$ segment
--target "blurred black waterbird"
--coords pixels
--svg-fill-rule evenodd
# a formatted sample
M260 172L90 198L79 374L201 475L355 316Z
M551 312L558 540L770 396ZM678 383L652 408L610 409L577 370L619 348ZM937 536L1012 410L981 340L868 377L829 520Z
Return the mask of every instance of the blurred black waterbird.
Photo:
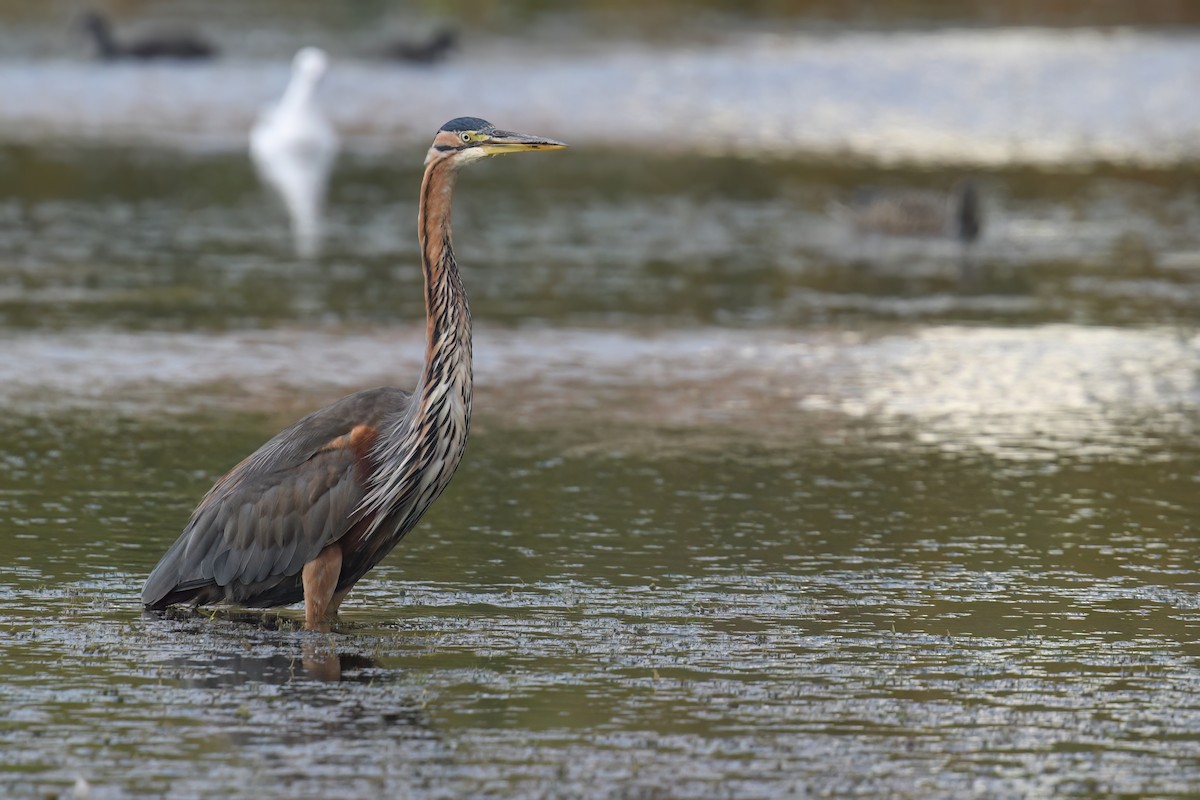
M458 33L454 28L442 27L433 32L428 39L421 41L409 41L401 40L390 43L380 50L382 57L387 59L417 64L432 64L445 59L456 48L458 41Z
M193 513L184 531L150 574L141 596L148 609L162 609L175 603L206 604L224 601L263 608L305 601L305 627L326 629L348 591L401 540L448 484L464 453L472 408L472 357L471 316L451 244L451 199L459 168L487 156L566 147L563 143L546 138L500 130L480 118L464 117L448 121L437 133L426 157L418 210L418 232L425 289L426 339L424 366L413 392L387 387L358 392L317 411L284 430L218 480Z
M107 60L125 59L136 60L167 59L184 59L193 60L213 58L216 54L216 48L206 41L188 33L157 33L124 43L118 42L113 35L107 18L95 10L88 10L81 16L81 25L92 36L97 48L97 55Z

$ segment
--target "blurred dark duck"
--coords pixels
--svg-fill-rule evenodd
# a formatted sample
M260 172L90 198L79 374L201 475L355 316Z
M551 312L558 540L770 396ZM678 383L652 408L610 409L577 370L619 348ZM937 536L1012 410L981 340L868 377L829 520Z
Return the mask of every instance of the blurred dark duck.
M384 46L381 51L382 58L416 64L432 64L444 60L458 45L458 33L454 28L443 27L435 31L426 41L396 41Z
M949 195L927 192L872 193L860 199L849 210L854 227L861 232L894 236L925 237L948 236L956 238L966 246L972 245L982 233L983 217L978 190L973 180L965 179L957 183Z
M126 59L131 60L176 59L198 60L211 58L216 55L216 49L206 41L190 34L165 32L145 36L127 43L120 43L114 37L108 20L94 9L83 13L80 23L93 39L96 45L98 56L106 60Z

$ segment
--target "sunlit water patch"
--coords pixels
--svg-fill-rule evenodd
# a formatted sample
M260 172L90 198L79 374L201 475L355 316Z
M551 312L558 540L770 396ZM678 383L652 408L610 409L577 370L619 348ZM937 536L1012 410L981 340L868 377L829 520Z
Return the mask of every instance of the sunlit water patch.
M1101 329L1061 325L1022 329L943 327L917 331L811 332L700 330L637 335L607 331L482 329L477 346L476 377L482 412L515 424L534 424L548 417L655 427L743 430L774 437L827 424L826 415L915 430L922 439L950 449L979 449L1016 458L1053 460L1059 453L1088 449L1118 457L1190 428L1200 401L1200 339L1169 329ZM326 398L373 385L414 383L424 346L418 329L371 332L267 331L225 335L86 333L8 335L0 368L0 385L7 402L30 408L101 407L190 409L221 406L257 411L305 406L297 397Z
M704 46L613 44L609 47L540 51L530 44L504 40L473 48L433 71L350 60L335 64L326 88L326 103L338 126L359 144L400 138L426 140L441 121L470 112L581 144L777 156L798 153L852 155L869 159L965 163L1127 161L1163 164L1198 156L1195 133L1200 126L1189 77L1200 67L1200 45L1194 37L1142 33L1003 29L893 33L742 35ZM277 63L235 60L198 65L116 65L63 61L0 63L0 118L9 139L96 137L114 141L155 140L223 147L243 147L249 125L263 104L277 95L286 78L286 59Z

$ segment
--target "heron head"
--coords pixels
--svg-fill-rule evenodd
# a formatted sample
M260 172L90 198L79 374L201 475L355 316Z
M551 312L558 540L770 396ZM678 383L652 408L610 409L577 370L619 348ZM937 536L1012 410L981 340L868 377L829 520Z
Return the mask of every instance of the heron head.
M543 137L501 130L483 119L472 117L461 117L452 120L443 125L437 133L425 161L426 166L436 160L449 159L460 165L489 156L526 151L560 149L566 147L564 143Z

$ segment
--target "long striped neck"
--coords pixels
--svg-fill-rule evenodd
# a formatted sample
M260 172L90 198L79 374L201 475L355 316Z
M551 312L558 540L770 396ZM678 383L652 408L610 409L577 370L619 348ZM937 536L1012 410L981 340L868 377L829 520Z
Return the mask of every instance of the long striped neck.
M463 425L469 425L472 382L472 347L470 310L452 248L451 221L452 194L457 177L457 167L448 160L436 160L427 167L422 184L418 229L424 279L426 319L426 348L423 371L415 394L418 414L444 393L452 391L465 401Z
M471 319L468 305L451 246L450 211L456 165L440 160L429 163L423 180L418 223L425 287L427 338L424 368L409 404L395 416L385 420L372 452L376 467L359 511L374 516L365 537L371 540L384 533L374 553L381 558L416 521L450 481L464 453L471 413L472 375Z

